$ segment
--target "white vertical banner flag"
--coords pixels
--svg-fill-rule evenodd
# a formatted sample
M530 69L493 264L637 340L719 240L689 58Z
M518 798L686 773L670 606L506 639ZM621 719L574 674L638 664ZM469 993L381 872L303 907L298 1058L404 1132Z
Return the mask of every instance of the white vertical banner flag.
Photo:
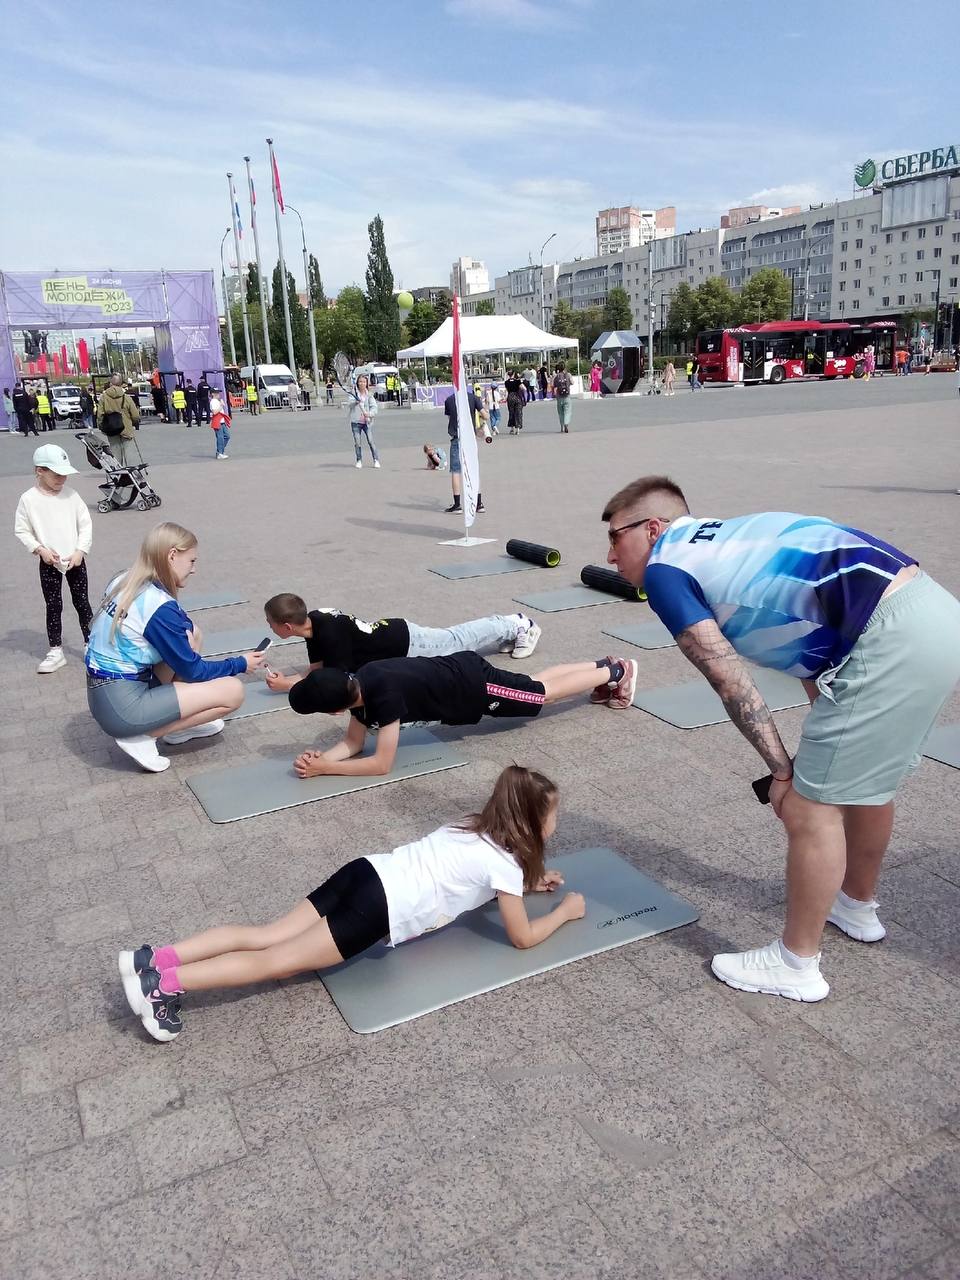
M462 508L467 533L475 520L480 487L478 447L473 416L470 409L468 388L463 366L460 333L460 310L459 297L454 295L452 302L453 335L452 358L452 372L457 411L457 422L461 467Z

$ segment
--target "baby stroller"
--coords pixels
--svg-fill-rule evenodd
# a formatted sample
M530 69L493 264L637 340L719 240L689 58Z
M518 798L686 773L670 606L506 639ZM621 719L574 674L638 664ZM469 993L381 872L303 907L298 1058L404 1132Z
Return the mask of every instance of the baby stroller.
M75 439L83 443L89 464L96 470L103 471L106 482L98 486L104 495L98 503L97 511L104 513L114 510L130 508L135 502L139 510L143 511L161 506L161 498L152 488L147 477L147 469L135 439L127 441L127 448L134 448L140 461L136 464L123 466L114 456L106 438L93 431L77 432Z

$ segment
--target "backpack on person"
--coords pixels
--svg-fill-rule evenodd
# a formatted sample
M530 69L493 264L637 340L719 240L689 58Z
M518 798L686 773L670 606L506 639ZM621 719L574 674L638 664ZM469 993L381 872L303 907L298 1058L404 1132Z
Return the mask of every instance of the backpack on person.
M553 387L554 393L557 398L565 398L569 397L571 389L571 379L569 374L565 371L561 371L555 374L553 381Z
M104 413L101 423L101 429L104 435L111 437L116 437L121 435L124 427L123 415L121 411L112 410Z

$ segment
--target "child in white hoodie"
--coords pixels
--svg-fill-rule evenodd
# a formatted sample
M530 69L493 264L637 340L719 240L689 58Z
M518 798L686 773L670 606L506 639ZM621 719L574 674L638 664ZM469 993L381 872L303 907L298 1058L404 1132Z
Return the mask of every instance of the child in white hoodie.
M92 611L88 597L88 582L85 558L92 545L92 522L86 505L76 491L65 484L67 476L76 473L65 450L57 445L47 444L36 449L33 456L36 484L21 496L15 516L15 535L31 553L38 556L40 584L46 607L46 623L49 651L37 668L38 673L52 673L67 664L62 648L62 579L66 577L85 643L89 638Z

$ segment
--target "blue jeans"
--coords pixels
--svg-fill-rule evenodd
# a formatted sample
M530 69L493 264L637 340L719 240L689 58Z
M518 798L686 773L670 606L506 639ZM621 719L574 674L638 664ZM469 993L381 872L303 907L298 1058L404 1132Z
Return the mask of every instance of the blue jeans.
M498 408L491 408L490 413L490 426L493 433L498 434L498 428L501 417L501 410Z
M374 462L379 461L379 457L373 437L372 428L369 423L351 422L356 458L359 463L362 459L361 439L365 437Z
M216 441L216 451L219 456L225 454L230 440L230 431L228 427L223 426L216 429L215 433Z
M522 624L520 613L509 615L495 615L469 621L446 628L436 628L424 627L408 621L409 638L408 657L432 657L449 655L466 650L480 652L486 650L497 650L509 641L515 642Z
M559 421L561 428L568 428L571 420L571 397L557 397L556 404Z

